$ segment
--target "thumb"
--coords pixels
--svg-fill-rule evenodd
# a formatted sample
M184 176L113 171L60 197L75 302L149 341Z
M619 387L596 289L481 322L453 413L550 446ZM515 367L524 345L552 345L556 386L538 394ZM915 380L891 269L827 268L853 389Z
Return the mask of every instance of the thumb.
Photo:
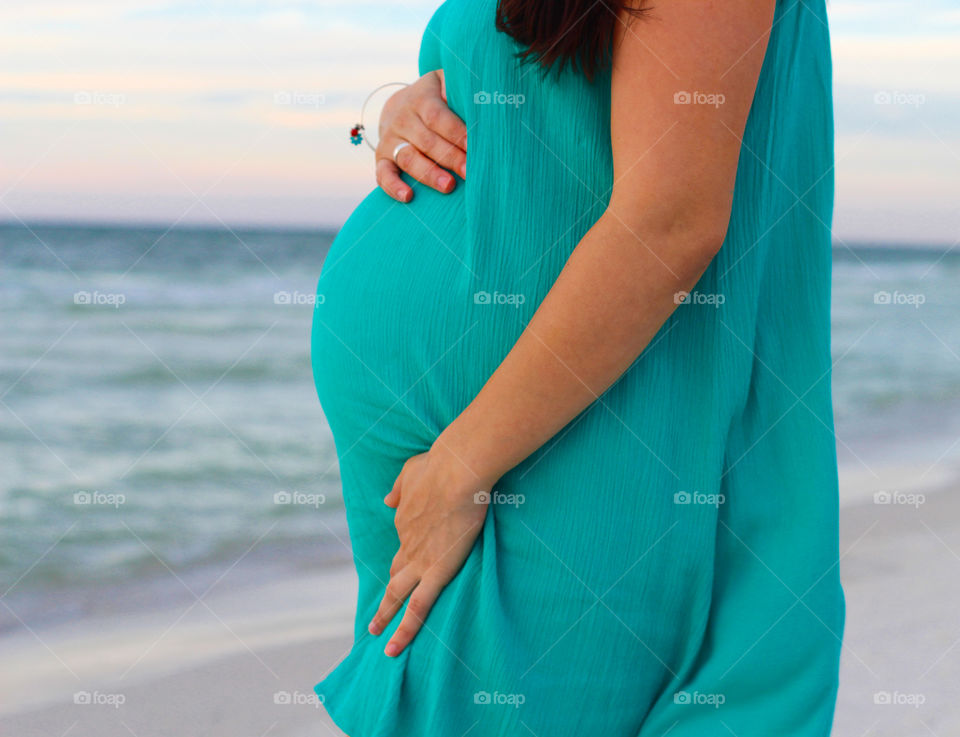
M445 83L445 77L443 69L437 69L436 72L438 76L440 83L440 95L442 99L446 104L447 98Z
M392 489L384 499L384 503L389 507L396 509L399 504L401 496L401 486L402 472L395 481Z

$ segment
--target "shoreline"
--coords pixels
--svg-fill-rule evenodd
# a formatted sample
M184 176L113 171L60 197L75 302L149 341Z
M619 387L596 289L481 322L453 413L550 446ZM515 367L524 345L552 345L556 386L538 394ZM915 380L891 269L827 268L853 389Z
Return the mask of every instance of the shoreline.
M356 584L353 566L345 559L338 565L302 567L278 578L215 588L204 600L126 612L117 616L84 618L29 631L25 626L0 634L0 656L6 666L0 676L0 732L30 737L58 734L112 736L191 733L291 737L339 733L310 690L350 649ZM922 503L866 501L841 507L841 571L847 599L847 615L834 736L860 737L872 723L871 737L901 737L906 734L960 733L960 716L951 685L960 681L960 628L954 615L960 605L960 486L954 484L923 493ZM76 693L91 693L92 704L73 703ZM892 704L875 703L889 693ZM108 703L122 696L122 706Z
M132 695L166 681L176 690L179 675L200 674L219 668L218 663L249 660L257 669L256 679L268 685L281 681L288 658L277 658L276 653L328 642L351 642L356 583L352 565L344 564L329 568L302 572L276 581L232 585L203 596L112 616L95 616L52 625L37 630L25 624L0 636L0 656L5 666L0 675L0 725L28 714L37 716L90 706L76 717L99 710L99 706L74 703L77 693ZM9 732L15 734L48 734L44 731L31 732L25 725Z

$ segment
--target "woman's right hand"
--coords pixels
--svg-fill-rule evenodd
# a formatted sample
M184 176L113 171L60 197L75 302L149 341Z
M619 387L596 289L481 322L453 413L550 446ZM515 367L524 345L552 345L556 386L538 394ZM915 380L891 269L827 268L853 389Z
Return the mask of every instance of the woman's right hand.
M387 194L402 203L410 202L414 191L401 179L400 170L404 171L417 180L443 193L450 193L456 185L455 179L447 170L454 172L465 178L467 134L465 123L447 107L443 70L436 70L426 74L414 83L393 94L386 102L381 115L379 127L379 142L376 149L376 178L379 185ZM395 147L404 141L411 143L399 150L396 163L392 158Z

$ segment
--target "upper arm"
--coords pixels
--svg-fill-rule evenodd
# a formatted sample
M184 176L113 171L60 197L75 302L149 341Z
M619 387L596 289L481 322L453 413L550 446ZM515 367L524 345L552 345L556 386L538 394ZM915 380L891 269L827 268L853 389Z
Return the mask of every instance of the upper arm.
M775 0L655 0L642 17L622 16L615 36L611 88L611 139L613 156L614 184L609 209L626 222L668 230L688 226L718 233L721 240L728 223L743 133L759 77L774 12Z

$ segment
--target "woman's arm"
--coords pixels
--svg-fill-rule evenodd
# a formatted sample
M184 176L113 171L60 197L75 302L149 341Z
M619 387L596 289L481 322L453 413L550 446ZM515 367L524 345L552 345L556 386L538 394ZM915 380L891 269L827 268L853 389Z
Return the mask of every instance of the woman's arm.
M470 405L441 433L429 452L408 461L386 503L397 507L396 525L402 541L384 600L370 630L377 634L412 591L411 602L387 650L398 653L412 639L440 591L461 566L483 522L466 501L477 489L489 489L503 474L538 449L623 374L676 307L675 294L692 288L721 246L728 224L742 136L759 77L774 10L774 0L660 0L643 20L619 27L613 59L611 126L615 183L608 209L576 247L557 280L513 348Z
M612 79L611 133L615 181L609 207L574 250L555 283L510 353L466 410L439 436L435 448L482 477L499 477L535 451L607 389L631 365L676 307L675 294L692 289L723 243L729 219L741 140L757 83L773 14L774 0L660 1L647 19L618 29Z

